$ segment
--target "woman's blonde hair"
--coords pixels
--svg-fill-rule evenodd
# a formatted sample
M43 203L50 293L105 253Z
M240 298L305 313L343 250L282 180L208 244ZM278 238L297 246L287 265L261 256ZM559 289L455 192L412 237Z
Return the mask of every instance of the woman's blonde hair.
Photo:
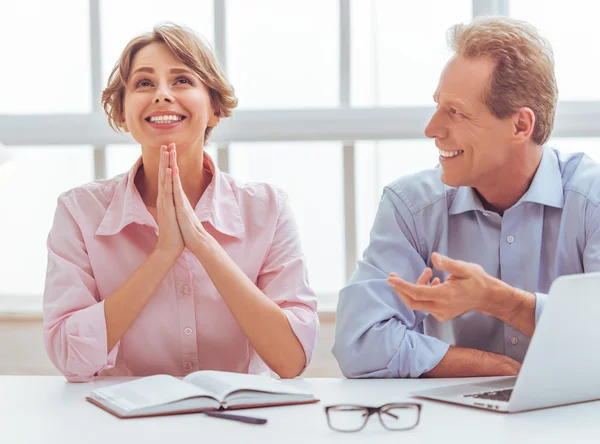
M558 95L558 90L555 77L553 51L549 42L529 23L505 17L476 18L470 23L456 25L449 29L447 36L450 48L458 55L470 58L489 57L495 62L495 68L483 100L494 115L499 118L505 118L515 113L521 107L529 107L535 113L535 123L532 138L536 144L543 145L549 138L553 128Z
M165 43L175 57L192 70L208 88L212 106L217 117L230 117L232 111L238 104L232 87L227 80L210 48L210 46L191 30L185 27L169 23L156 26L151 32L140 35L129 42L111 72L107 85L102 94L102 105L108 117L109 124L115 131L123 131L123 101L127 82L131 73L131 67L133 59L139 50L152 43ZM207 127L204 137L206 141L212 129L211 127Z

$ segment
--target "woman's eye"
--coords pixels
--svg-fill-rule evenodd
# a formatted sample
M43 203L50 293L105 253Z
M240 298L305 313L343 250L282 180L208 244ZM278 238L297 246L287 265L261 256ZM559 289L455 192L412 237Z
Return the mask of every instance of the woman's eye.
M176 83L187 84L191 84L191 83L188 78L183 77L179 77L181 78L176 79Z
M151 82L147 80L142 80L138 82L136 86L139 87L147 87L151 85Z

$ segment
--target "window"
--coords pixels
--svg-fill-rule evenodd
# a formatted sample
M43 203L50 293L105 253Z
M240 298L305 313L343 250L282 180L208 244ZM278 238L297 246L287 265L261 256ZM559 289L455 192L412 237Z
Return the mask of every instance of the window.
M432 97L438 82L440 73L451 55L445 39L446 30L453 24L470 21L472 14L472 2L468 0L427 0L408 3L395 0L352 0L351 6L352 84L351 93L353 106L433 105Z
M36 114L83 113L91 111L91 93L89 10L87 2L79 0L58 0L50 2L44 0L4 1L0 7L0 58L2 65L0 72L0 85L2 85L2 96L0 100L0 114ZM68 10L68 14L61 13Z
M281 143L231 144L229 151L231 162L231 174L236 178L243 181L257 181L275 184L287 193L298 225L306 256L310 282L314 290L320 294L336 294L344 283L344 243L342 169L342 148L340 143L332 142Z
M74 146L64 147L42 146L9 147L10 158L8 162L0 167L0 209L2 209L0 224L0 295L35 295L39 298L43 291L47 259L46 240L52 224L58 196L63 192L76 186L93 180L93 151L91 146Z
M600 4L586 0L553 1L543 0L512 0L510 4L510 15L515 18L528 21L539 29L542 34L549 40L553 48L555 56L556 72L560 100L600 100L600 59L592 49L600 47L600 36L597 25L597 18L600 13Z
M599 163L600 161L600 137L581 138L577 137L572 137L568 138L551 138L548 143L548 145L564 153L569 153L584 152Z
M339 103L339 25L338 0L308 0L289 2L277 0L227 0L227 62L230 79L237 92L240 108L309 108L336 107Z
M139 146L114 136L98 107L98 96L127 40L163 21L184 24L203 36L214 47L239 98L239 108L214 131L207 153L236 179L271 182L287 192L297 219L309 267L309 277L323 307L334 308L336 295L352 273L352 265L365 249L383 187L403 175L438 165L438 154L433 143L422 135L433 105L432 96L445 63L450 56L445 34L451 25L469 21L472 16L505 13L534 23L554 46L561 104L551 145L565 152L583 150L600 161L600 59L589 51L600 43L594 20L600 7L586 0L425 0L410 3L394 0L310 0L281 2L277 0L182 0L175 5L159 0L25 0L0 3L0 39L12 43L0 46L2 98L0 102L0 142L10 146L12 160L0 169L0 313L6 294L41 296L45 275L46 239L59 193L86 181L127 172L141 153ZM349 41L339 39L349 34Z
M373 223L384 187L399 178L426 169L433 168L438 165L439 152L432 139L416 139L414 140L401 140L365 141L357 142L355 159L357 200L356 201L357 245L357 258L361 257L369 242L369 233Z
M155 25L167 22L171 22L187 26L203 37L209 44L214 45L213 0L180 0L175 4L162 0L100 0L100 16L102 31L101 35L102 61L102 86L106 85L110 73L125 46L130 39L142 33L150 32Z

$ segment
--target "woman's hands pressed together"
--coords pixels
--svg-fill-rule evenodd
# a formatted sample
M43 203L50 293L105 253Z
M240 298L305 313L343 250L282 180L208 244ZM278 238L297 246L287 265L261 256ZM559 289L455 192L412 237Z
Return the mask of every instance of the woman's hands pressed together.
M157 218L159 229L158 243L156 249L170 254L171 253L176 257L180 255L185 246L183 237L178 223L173 195L173 177L174 171L171 165L171 158L175 159L175 147L172 143L169 147L163 145L160 149L160 155L158 179Z
M176 145L172 143L167 146L161 145L161 155L159 167L159 190L157 202L157 208L159 231L159 239L157 245L157 249L162 251L175 252L178 257L186 246L191 251L198 256L203 245L211 239L198 218L183 189L177 163Z

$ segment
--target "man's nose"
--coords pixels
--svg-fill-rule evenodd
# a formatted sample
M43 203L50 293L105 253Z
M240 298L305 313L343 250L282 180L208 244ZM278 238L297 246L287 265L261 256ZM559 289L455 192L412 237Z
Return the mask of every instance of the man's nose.
M436 111L425 128L424 132L426 137L431 138L443 138L445 135L445 131L442 124L441 120L441 116L439 114L440 110L436 110Z

